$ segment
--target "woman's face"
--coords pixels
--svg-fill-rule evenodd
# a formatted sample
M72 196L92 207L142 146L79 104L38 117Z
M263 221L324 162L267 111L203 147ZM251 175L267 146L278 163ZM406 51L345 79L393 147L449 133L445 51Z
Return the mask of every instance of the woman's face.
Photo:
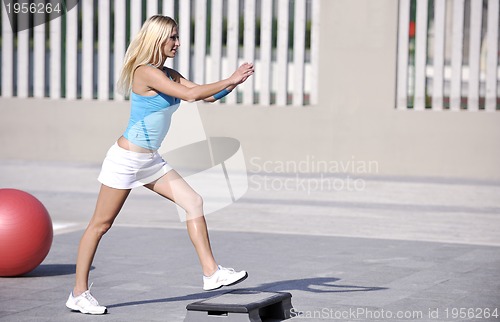
M172 30L171 34L164 46L164 52L167 57L171 58L175 57L177 50L180 45L178 31L176 27L175 26Z

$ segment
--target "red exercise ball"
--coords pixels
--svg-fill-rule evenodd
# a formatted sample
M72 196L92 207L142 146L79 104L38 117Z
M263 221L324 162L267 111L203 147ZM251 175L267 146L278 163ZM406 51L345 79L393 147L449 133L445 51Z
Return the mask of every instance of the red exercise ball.
M52 222L47 210L41 202L29 193L20 190L12 189L0 189L0 276L18 276L29 272L37 267L46 257L50 249L53 238L53 233Z

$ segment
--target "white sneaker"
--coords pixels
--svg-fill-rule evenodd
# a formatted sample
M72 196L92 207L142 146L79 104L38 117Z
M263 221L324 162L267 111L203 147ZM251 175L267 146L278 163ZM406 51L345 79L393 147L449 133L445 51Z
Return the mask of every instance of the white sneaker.
M205 291L214 290L219 288L223 286L227 286L236 284L246 279L248 276L247 272L245 271L236 272L233 268L226 268L219 265L217 271L213 275L209 277L203 276L203 280L204 284L203 288Z
M78 296L74 297L72 291L70 294L66 304L67 307L72 310L87 314L104 314L107 312L107 308L104 306L100 306L97 300L91 295L90 290L90 286L88 290Z

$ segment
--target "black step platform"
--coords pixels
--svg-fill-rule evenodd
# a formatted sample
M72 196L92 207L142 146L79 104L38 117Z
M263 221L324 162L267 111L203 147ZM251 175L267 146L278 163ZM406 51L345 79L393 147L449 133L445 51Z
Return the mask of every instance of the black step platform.
M290 310L292 309L291 298L291 294L286 292L274 292L247 290L236 290L204 300L195 302L187 305L187 313L184 322L226 321L229 322L257 322L280 321L290 318Z

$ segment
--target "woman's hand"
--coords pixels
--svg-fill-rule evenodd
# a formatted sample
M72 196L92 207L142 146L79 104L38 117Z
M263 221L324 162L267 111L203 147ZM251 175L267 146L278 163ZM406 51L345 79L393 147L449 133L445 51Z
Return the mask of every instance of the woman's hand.
M251 63L244 63L232 74L230 78L229 78L234 85L238 85L244 82L250 76L254 73L254 65Z

